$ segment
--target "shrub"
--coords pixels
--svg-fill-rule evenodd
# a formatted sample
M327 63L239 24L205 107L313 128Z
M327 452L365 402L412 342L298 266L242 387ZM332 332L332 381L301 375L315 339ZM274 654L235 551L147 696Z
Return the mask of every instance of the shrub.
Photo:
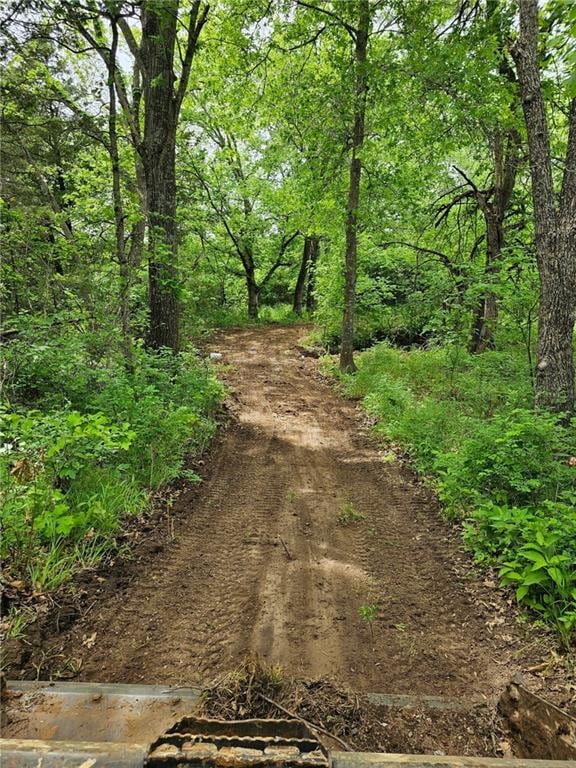
M0 448L1 516L3 531L0 553L11 572L38 584L58 583L74 570L73 562L82 563L87 541L95 552L104 552L113 545L113 535L124 517L140 513L145 508L149 489L159 488L183 473L186 454L202 451L215 430L214 412L223 397L222 387L195 352L150 354L138 346L134 352L134 372L129 374L106 334L69 332L67 327L23 321L21 336L8 345L3 371L5 404L1 416ZM29 407L31 399L38 405L34 410Z
M568 465L568 459L576 450L576 442L573 430L562 429L555 416L518 409L498 415L488 422L477 423L469 438L462 441L456 451L442 455L435 464L440 477L439 486L440 496L449 511L463 513L484 499L512 506L532 505L547 499L561 498L574 490L575 470Z
M2 427L3 447L1 463L4 489L2 520L4 534L1 547L5 554L7 548L18 551L28 550L35 536L45 542L86 530L92 522L88 509L72 509L65 494L81 472L88 467L104 466L119 452L127 451L134 436L127 424L111 425L103 414L84 415L77 412L44 414L37 411L28 411L25 415L14 413L4 415Z
M478 562L493 566L498 566L502 582L515 586L517 600L556 626L566 643L576 626L576 518L572 505L548 502L534 508L501 506L491 503L486 503L473 511L465 527L465 540Z

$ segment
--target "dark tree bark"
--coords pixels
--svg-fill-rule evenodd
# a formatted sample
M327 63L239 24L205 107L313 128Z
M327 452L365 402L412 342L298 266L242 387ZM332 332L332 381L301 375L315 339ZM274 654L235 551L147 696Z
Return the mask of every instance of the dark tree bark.
M119 268L119 315L122 340L122 349L127 369L133 370L133 360L130 324L129 296L131 272L129 261L126 251L123 202L121 187L121 175L118 145L115 77L116 69L116 59L118 44L118 29L116 17L110 16L112 38L108 69L109 111L108 131L109 135L109 151L112 174L112 192L115 227L115 253Z
M310 236L311 243L308 268L308 277L306 293L306 308L309 313L314 313L316 309L316 271L320 245L319 238L316 236Z
M489 281L493 279L499 270L502 251L505 243L504 221L514 188L519 162L520 135L514 130L509 130L504 141L498 131L495 136L493 149L494 161L494 184L492 189L485 191L474 188L475 197L484 218L486 233L486 246L485 275ZM470 353L479 353L493 347L498 315L497 295L489 288L479 302L474 318L469 349Z
M559 199L555 194L552 171L551 151L546 110L538 63L538 0L520 0L520 33L512 51L516 64L528 139L534 213L536 249L540 280L540 300L535 381L535 406L557 412L571 414L575 404L573 336L576 313L576 98L572 99L569 112L568 138L564 173Z
M179 314L177 281L176 180L176 134L178 118L200 32L206 20L208 6L199 19L200 0L196 0L192 5L187 45L178 86L174 70L174 60L178 20L179 0L144 0L142 6L142 42L138 49L128 33L126 39L140 66L142 75L144 104L144 132L141 153L147 194L150 323L148 340L149 346L155 349L167 347L175 351L179 349Z
M134 223L130 237L130 244L129 261L133 270L139 268L143 261L147 218L147 201L146 176L141 154L138 150L138 143L134 151L135 167L135 186L133 190L138 200L140 215L139 219ZM133 70L131 116L131 122L137 135L141 136L141 104L142 98L140 65L135 59Z
M305 305L307 311L312 313L316 309L315 290L315 273L319 247L319 238L314 235L307 235L305 237L301 262L294 293L293 306L293 311L298 315L302 314L303 309Z
M257 283L254 280L247 277L248 312L249 319L257 320L259 315L259 291Z
M298 275L294 291L293 306L293 312L301 316L303 309L307 284L307 280L312 248L312 237L306 236L304 240L303 252Z
M142 37L141 54L146 74L144 81L144 130L143 163L147 190L150 323L148 341L151 348L169 347L174 350L179 349L179 310L176 290L177 274L176 195L175 156L177 116L174 88L175 76L173 68L174 50L177 30L178 0L164 0L162 8L157 1L150 0L142 5Z
M249 318L254 320L258 319L259 311L259 300L260 288L256 279L254 259L251 247L243 247L242 263L244 267L247 290L247 306Z
M358 26L354 31L355 49L355 81L354 124L352 138L348 198L346 212L346 238L344 304L341 339L340 368L341 372L352 372L356 369L353 357L357 263L358 217L362 163L359 153L364 143L367 85L367 52L371 18L370 13L369 0L358 0L359 17Z

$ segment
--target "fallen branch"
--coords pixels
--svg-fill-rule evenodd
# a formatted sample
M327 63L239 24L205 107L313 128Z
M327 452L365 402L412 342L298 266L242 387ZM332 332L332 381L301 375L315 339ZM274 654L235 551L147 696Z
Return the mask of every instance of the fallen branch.
M287 544L285 542L282 537L279 536L279 539L285 551L289 561L293 561L295 559L294 557L288 548Z
M290 711L275 701L269 698L263 694L257 691L256 695L268 703L274 706L285 714L292 718L300 721L309 727L320 732L333 739L343 747L347 751L353 751L350 745L349 745L340 738L324 728L313 723Z

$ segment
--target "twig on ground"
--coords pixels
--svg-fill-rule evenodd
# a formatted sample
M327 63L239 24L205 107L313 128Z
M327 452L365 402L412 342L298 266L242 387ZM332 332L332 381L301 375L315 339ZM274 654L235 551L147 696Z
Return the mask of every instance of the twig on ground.
M295 559L294 557L288 548L286 543L285 542L282 537L279 536L279 539L285 551L289 561L293 561Z
M275 701L269 698L256 690L256 695L281 711L290 717L298 720L310 727L328 736L337 742L347 751L353 751L351 747L343 740L329 731L322 727L313 723L290 711Z

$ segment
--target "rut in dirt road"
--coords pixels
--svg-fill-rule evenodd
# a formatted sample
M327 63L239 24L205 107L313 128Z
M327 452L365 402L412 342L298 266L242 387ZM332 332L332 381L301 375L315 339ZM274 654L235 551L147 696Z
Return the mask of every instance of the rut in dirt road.
M270 327L221 333L213 343L231 369L233 423L226 428L213 455L210 476L176 525L173 538L123 590L107 598L70 632L65 652L82 659L81 677L89 681L200 684L233 667L250 651L281 665L290 673L311 676L330 675L358 690L456 695L490 692L514 671L497 665L498 645L470 598L466 582L453 568L462 554L432 505L430 498L398 463L385 462L377 444L361 426L358 408L317 376L314 362L301 356L296 348L303 329ZM372 630L359 614L360 606L378 606ZM96 631L93 649L81 644Z

